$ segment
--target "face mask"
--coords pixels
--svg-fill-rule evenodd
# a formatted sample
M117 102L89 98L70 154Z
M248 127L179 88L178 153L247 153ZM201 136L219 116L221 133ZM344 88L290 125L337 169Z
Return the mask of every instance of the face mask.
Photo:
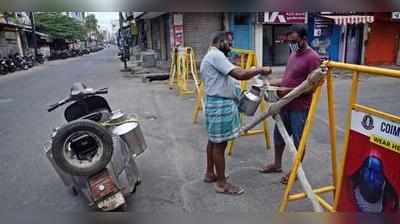
M289 43L289 47L292 53L293 52L298 52L300 50L299 43Z
M228 56L228 55L230 51L230 48L228 44L224 42L224 43L220 45L219 49L226 55L224 56Z

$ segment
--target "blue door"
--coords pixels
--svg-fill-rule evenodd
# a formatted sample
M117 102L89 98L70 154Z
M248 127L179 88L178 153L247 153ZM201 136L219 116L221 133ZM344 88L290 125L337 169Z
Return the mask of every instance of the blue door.
M251 21L252 21L251 13L231 13L229 17L230 25L230 30L233 34L234 37L233 46L235 48L250 49L254 49L253 39L254 31L254 26Z

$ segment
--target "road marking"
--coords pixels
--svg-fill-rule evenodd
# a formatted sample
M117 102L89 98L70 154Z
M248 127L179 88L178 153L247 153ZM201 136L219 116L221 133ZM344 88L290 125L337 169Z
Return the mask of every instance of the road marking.
M13 99L9 98L0 98L0 103L8 103L13 101Z

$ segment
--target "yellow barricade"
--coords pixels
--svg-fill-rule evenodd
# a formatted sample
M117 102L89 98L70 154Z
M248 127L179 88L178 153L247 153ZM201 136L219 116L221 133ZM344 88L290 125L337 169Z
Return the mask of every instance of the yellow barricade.
M169 80L169 84L170 88L176 87L179 95L184 96L188 95L192 95L198 90L200 85L198 75L197 64L195 55L193 49L189 47L185 47L180 49L174 48L171 53L171 60L169 76L170 76ZM193 80L194 82L194 88L190 88Z
M328 185L313 190L318 201L323 208L331 212L335 212L338 205L338 199L341 192L344 169L349 141L349 137L351 125L352 111L354 110L363 112L390 120L400 122L400 117L395 115L384 112L367 106L361 105L357 103L358 88L359 76L363 73L385 77L400 78L400 71L360 65L349 64L330 61L323 62L328 66L328 72L326 81L327 91L328 112L329 122L330 150L331 160L332 182ZM332 73L334 69L348 70L352 71L352 83L346 122L345 134L343 147L344 157L341 163L340 174L337 169L337 155L336 132L335 96L334 93L334 82ZM316 112L318 103L320 98L322 85L315 90L307 119L296 155L296 158L292 166L287 186L281 200L279 211L281 212L286 211L289 201L299 200L307 197L305 192L291 194L292 189L295 182L297 172L300 164L305 152L305 146L311 131L313 119ZM331 191L333 200L330 203L319 195Z

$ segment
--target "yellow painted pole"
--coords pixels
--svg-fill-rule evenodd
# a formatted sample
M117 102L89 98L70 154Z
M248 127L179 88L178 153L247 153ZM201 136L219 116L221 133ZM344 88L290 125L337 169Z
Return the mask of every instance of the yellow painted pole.
M228 142L227 147L228 156L230 156L231 157L233 153L234 141L236 140L232 140ZM240 60L241 58L240 66L243 70L247 64L247 61L245 65L245 55L244 53L240 53ZM241 91L245 91L247 88L247 82L245 81L240 81L240 87ZM240 124L244 123L243 122L243 116L244 115L240 114Z
M243 68L244 68L245 64L244 59L244 54L240 54L240 67Z
M176 73L177 87L178 93L180 92L181 84L182 67L181 64L181 57L178 52L177 59L177 69Z
M171 51L171 61L170 66L169 79L169 83L170 89L172 88L176 81L176 76L177 70L176 72L177 65L176 67L177 59L176 61L177 57L176 59L175 49L174 48L172 53Z
M348 70L357 71L360 73L367 73L371 75L379 76L383 76L396 78L400 78L400 71L398 70L382 68L369 66L344 63L329 61L327 63L327 67L331 67L335 68Z
M288 184L283 195L282 200L279 211L284 212L287 208L288 204L288 200L289 194L294 184L296 176L297 176L297 171L300 164L305 151L305 146L309 135L311 131L312 123L317 107L321 93L321 86L322 85L318 86L313 95L312 103L311 104L305 125L303 131L299 146L298 147L295 160L291 170L288 182Z
M337 210L338 200L340 196L342 182L344 170L344 165L346 160L348 148L349 137L351 125L352 107L357 101L358 89L359 76L359 72L357 71L353 71L352 80L351 90L351 94L349 98L347 115L344 141L343 148L342 152L344 153L343 159L341 163L340 174L337 184L335 195L336 195L334 202L334 209Z
M326 209L330 212L335 212L335 209L328 203L322 198L318 195L315 195L315 197L320 204L320 205Z
M182 57L183 62L182 63L183 72L182 75L182 94L180 95L184 95L184 94L187 90L187 80L188 72L187 67L186 52Z
M314 189L313 192L316 194L324 193L334 191L335 189L335 187L333 186L327 186L318 189ZM301 192L303 193L300 193L289 195L288 200L291 201L303 199L307 197L307 194L305 192Z
M198 120L198 118L199 112L204 110L204 99L203 101L204 93L204 89L203 84L200 84L200 86L197 92L195 105L195 109L193 113L193 123L196 124Z
M334 87L332 73L333 69L329 67L327 77L327 86L328 108L329 124L330 134L331 154L331 158L332 176L333 186L337 187L336 182L337 184L337 156L336 151L337 144L336 129L335 102ZM335 198L335 193L333 190L333 198Z
M233 153L234 141L235 140L232 140L228 142L227 146L228 152L228 156L230 156L231 157Z
M395 122L400 122L400 116L398 116L381 111L375 109L367 106L365 106L358 104L353 104L353 109L361 112L368 113L372 115L378 116L387 120L389 120Z
M240 65L242 69L248 69L254 66L258 65L256 54L253 52L255 51L240 49L236 49L233 51L240 53L241 62ZM266 120L264 120L262 126L262 128L258 130L253 130L245 132L243 132L239 135L244 136L249 136L259 134L264 134L265 141L266 145L266 149L270 149L272 144L271 141L271 137L268 129L268 125ZM248 88L248 82L247 80L244 80L240 81L240 87L241 91L246 91ZM233 140L228 143L227 147L228 155L231 156L233 151L234 141L235 140ZM264 101L262 101L260 106L260 110L263 112L267 111L266 110L266 105ZM240 124L243 124L243 120L244 118L243 114L240 114ZM244 61L246 56L246 62Z
M271 148L271 138L269 132L268 125L266 119L263 122L263 129L259 131L262 132L260 133L264 132L264 136L267 150ZM260 109L261 112L266 112L266 103L263 99L261 102Z

